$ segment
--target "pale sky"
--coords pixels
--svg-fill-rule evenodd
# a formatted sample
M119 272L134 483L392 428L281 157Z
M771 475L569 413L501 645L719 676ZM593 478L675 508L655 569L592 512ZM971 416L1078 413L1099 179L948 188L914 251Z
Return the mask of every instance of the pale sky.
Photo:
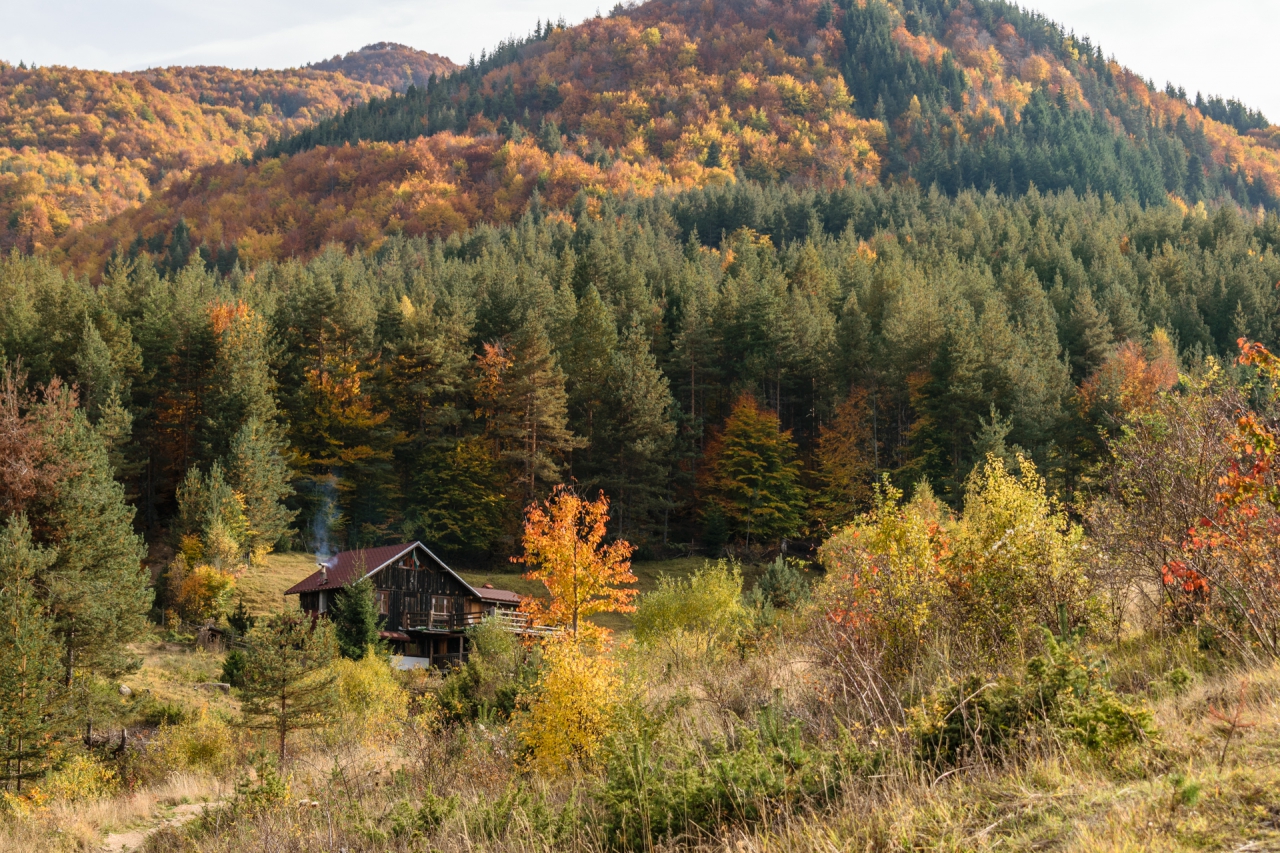
M429 0L157 0L0 0L0 59L124 71L170 64L214 64L238 67L290 67L344 53L375 41L397 41L461 61L509 36L528 34L538 19L563 17L571 24L612 7L612 0L470 0L463 2ZM1280 34L1280 0L1035 0L1030 5L1101 45L1104 51L1162 87L1166 79L1189 90L1238 97L1280 124L1280 83L1275 60Z

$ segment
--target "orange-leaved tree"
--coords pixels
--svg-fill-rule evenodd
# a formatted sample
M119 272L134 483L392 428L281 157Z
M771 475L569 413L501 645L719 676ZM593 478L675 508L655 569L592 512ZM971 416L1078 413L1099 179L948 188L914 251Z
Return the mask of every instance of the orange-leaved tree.
M529 567L525 579L543 582L549 594L549 601L530 599L525 606L533 618L547 625L568 627L576 638L581 631L595 633L597 629L582 620L594 614L609 612L632 612L636 590L623 586L637 581L629 566L634 547L623 539L606 542L609 502L603 491L595 501L584 498L567 485L559 485L545 502L535 502L527 508L524 529L524 555L512 559Z

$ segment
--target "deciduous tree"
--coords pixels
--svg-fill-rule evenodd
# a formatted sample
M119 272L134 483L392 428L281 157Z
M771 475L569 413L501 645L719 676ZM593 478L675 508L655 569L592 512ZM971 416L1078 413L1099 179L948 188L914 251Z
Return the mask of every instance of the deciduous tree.
M622 585L636 583L636 578L630 568L631 545L623 540L606 541L609 503L603 493L594 501L586 500L569 487L562 485L555 488L546 502L536 502L527 509L524 527L524 555L512 559L529 567L525 579L542 582L549 595L549 602L532 597L526 605L535 619L549 625L567 627L575 637L582 631L594 634L600 630L583 621L598 613L632 611L636 590Z

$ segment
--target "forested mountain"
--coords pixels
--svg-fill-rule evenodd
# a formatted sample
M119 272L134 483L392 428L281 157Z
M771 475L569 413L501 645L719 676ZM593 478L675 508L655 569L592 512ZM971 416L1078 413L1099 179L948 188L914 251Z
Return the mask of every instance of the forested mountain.
M398 92L403 92L411 86L426 87L433 76L442 78L460 68L446 57L414 49L405 45L389 42L377 42L342 56L336 55L328 60L308 64L307 68L322 71L340 72L351 79L371 83Z
M1106 193L1119 200L1187 205L1227 198L1245 207L1274 207L1280 191L1280 150L1271 126L1256 112L1168 88L1161 91L1045 18L995 0L898 0L894 2L769 4L656 0L569 28L548 23L522 42L508 42L456 74L389 98L379 98L268 145L254 166L215 166L135 213L63 243L72 266L96 275L110 253L139 240L158 246L182 219L194 242L222 251L243 251L252 262L316 251L327 241L371 249L386 235L443 236L481 221L511 222L525 211L535 192L557 207L576 192L654 194L742 179L828 187L909 182L953 194L965 188L1020 194L1030 188ZM350 142L355 152L332 150Z
M270 139L299 129L387 89L334 73L308 70L240 71L215 67L178 67L126 73L111 73L50 66L32 69L0 63L0 248L18 247L29 252L49 245L60 236L134 206L203 165L248 157Z
M753 448L796 473L784 524L754 529L757 537L819 531L868 499L872 478L886 472L905 485L926 480L947 500L956 500L969 469L988 452L1030 454L1061 494L1073 495L1105 456L1100 436L1115 425L1110 414L1150 366L1231 353L1239 336L1275 343L1280 220L1243 215L1231 204L1210 213L1063 194L947 196L910 187L807 190L742 183L649 200L574 202L567 214L534 210L509 227L484 227L440 241L393 237L368 254L329 249L313 259L218 272L188 248L112 264L98 287L64 277L44 260L10 260L0 272L0 352L23 361L35 381L61 376L78 383L95 419L132 423L132 438L118 438L119 470L148 530L177 524L177 487L194 471L244 472L231 448L250 420L271 426L238 451L245 460L283 453L293 477L300 543L316 518L331 519L340 543L419 537L449 551L477 553L508 547L521 506L555 482L571 477L614 498L618 531L652 547L742 536L744 515L720 516L724 425L747 394L772 415L740 414L758 426Z

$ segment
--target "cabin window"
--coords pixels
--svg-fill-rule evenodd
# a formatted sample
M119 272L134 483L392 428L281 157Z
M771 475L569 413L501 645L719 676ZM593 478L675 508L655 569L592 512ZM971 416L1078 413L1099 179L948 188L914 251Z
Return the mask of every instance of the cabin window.
M378 610L379 614L385 616L389 615L390 609L390 593L386 591L377 591L376 595Z

